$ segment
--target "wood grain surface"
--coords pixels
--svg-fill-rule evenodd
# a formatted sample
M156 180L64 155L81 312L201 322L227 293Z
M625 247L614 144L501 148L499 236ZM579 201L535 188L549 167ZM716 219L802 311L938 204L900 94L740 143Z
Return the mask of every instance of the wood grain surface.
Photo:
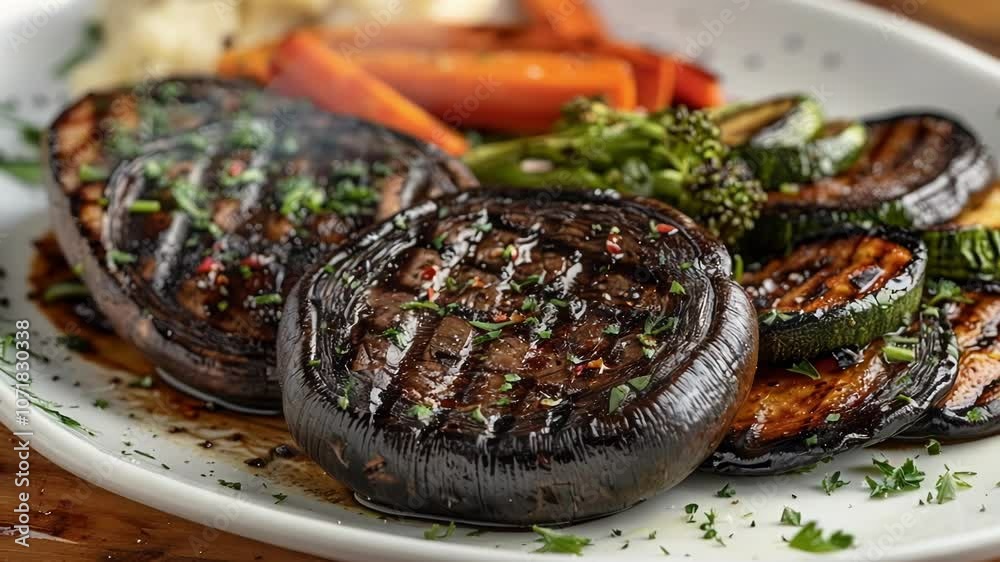
M171 560L250 561L310 561L314 558L211 529L164 513L118 496L85 482L49 462L36 453L32 455L32 521L35 538L30 549L15 547L9 533L16 492L9 482L17 463L12 448L5 443L0 449L0 475L8 481L0 485L0 549L0 561L51 562L85 560L154 562ZM992 0L867 0L872 4L938 28L1000 57L1000 2ZM16 444L10 432L0 426L0 436ZM197 540L208 534L213 540Z

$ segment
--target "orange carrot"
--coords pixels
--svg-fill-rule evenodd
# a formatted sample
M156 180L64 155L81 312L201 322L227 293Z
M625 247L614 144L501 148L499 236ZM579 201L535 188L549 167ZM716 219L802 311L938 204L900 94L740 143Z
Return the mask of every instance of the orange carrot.
M715 75L694 63L677 60L676 65L676 82L675 99L676 103L687 105L693 108L715 107L725 104L725 97L721 85Z
M219 60L216 71L222 76L228 78L250 78L262 83L268 83L271 78L271 60L273 54L280 42L269 42L243 49L226 51Z
M388 85L369 74L326 45L321 39L307 32L295 32L283 41L274 54L271 85L283 94L309 98L318 105L332 112L345 113L380 123L442 147L448 153L459 155L467 150L467 143L463 136L446 126Z
M637 91L637 104L651 111L659 110L670 105L674 94L676 73L674 58L629 44L614 42L604 42L597 48L597 52L618 57L629 62L635 76Z
M543 26L559 37L571 39L592 39L603 38L605 34L602 21L586 0L521 0L520 4L522 9L536 25Z
M548 130L559 119L563 105L579 96L603 96L614 108L633 109L636 104L636 90L630 66L619 59L597 56L581 56L540 51L496 51L381 49L361 52L353 58L356 64L450 125L513 132L528 133Z

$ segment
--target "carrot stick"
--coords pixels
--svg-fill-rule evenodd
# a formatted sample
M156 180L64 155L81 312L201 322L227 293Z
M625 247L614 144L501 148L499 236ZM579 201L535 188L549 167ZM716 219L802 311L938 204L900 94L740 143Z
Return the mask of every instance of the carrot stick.
M381 49L359 53L354 58L355 63L453 127L470 127L521 133L546 131L560 118L562 106L578 96L603 96L614 108L633 109L636 104L636 92L630 65L617 59L597 56L580 56L540 51L496 51Z
M725 104L725 97L721 85L716 77L705 69L693 63L679 60L676 63L676 88L675 92L676 102L694 108L715 107Z
M600 18L588 4L587 0L521 0L520 4L523 10L536 25L543 26L559 37L571 39L599 39L605 37L604 27Z
M283 41L276 51L272 63L273 78L270 84L283 94L306 97L329 111L349 114L380 123L442 147L448 153L459 155L467 151L467 144L463 136L449 128L379 79L373 77L326 45L321 39L307 32L295 32Z
M657 110L669 105L673 97L675 77L675 64L672 58L631 44L611 41L571 40L554 36L546 30L505 26L462 26L443 24L403 24L388 25L376 36L359 36L357 31L350 28L330 26L310 28L342 55L350 58L369 51L391 48L436 49L465 49L477 51L506 49L515 50L550 51L564 53L589 53L622 58L631 65L637 89L637 104L651 110ZM219 74L230 77L248 77L266 83L270 78L267 66L267 44L259 47L227 52L219 64Z
M222 76L228 78L249 78L265 84L271 80L271 59L280 42L269 42L243 49L226 51L219 60L216 71Z

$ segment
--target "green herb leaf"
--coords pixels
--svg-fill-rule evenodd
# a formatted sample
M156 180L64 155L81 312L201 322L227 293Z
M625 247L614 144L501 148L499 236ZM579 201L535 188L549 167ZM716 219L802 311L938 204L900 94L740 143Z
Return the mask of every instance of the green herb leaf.
M109 175L109 171L105 168L85 163L80 165L78 172L79 179L83 182L94 182L103 181L107 179Z
M801 513L786 506L783 510L780 521L782 525L801 526Z
M648 387L651 380L651 375L643 375L645 376L635 377L628 380L628 384L637 391L641 391Z
M157 213L161 211L161 203L157 200L144 200L140 199L134 201L129 207L129 212L136 214L146 214Z
M276 493L271 496L277 500L273 503L276 505L281 503L285 501L288 497L286 494L280 493Z
M439 314L442 312L442 308L436 303L429 301L410 301L399 306L403 310L428 310Z
M255 296L253 300L255 304L259 306L274 305L281 304L283 300L281 295L277 293L271 293L269 294L264 294Z
M604 328L603 333L609 335L618 335L620 332L620 324L611 324Z
M502 330L494 330L488 332L473 339L473 345L481 345L497 339L502 335Z
M825 476L821 482L821 487L827 495L831 495L835 490L850 484L850 481L845 481L841 479L841 471L837 471L830 475Z
M229 482L222 479L218 479L218 483L222 486L235 490L241 490L242 486L241 482Z
M809 360L803 360L786 369L791 372L804 375L813 380L820 380L821 375L814 365Z
M535 542L541 542L542 546L534 552L549 553L560 553L567 554L582 555L583 548L592 545L591 539L570 534L559 533L553 530L535 525L531 529L541 537Z
M673 281L669 290L670 294L686 294L686 290L682 284L675 280Z
M723 488L722 488L715 493L716 497L724 498L728 498L732 497L736 494L736 490L732 487L730 483L726 483Z
M416 404L407 410L407 415L414 417L422 423L426 423L432 419L434 415L434 410L426 405Z
M624 384L618 385L612 388L609 395L609 402L608 413L613 414L619 410L623 402L631 392L631 388L627 385Z
M878 482L870 477L866 477L866 482L871 490L871 497L886 497L891 493L913 490L918 489L926 475L916 467L912 459L907 458L901 466L895 467L887 461L881 461L873 458L873 464L883 475L883 482Z
M38 184L42 182L42 173L40 161L24 159L0 159L0 171L9 175L26 184L33 185Z
M481 410L481 406L476 405L478 406L470 413L470 417L474 420L484 425L488 425L488 420L484 415Z
M55 71L56 77L64 77L74 68L85 61L93 57L99 48L103 40L103 27L99 22L93 21L86 24L82 41L67 58L56 67Z
M941 454L941 443L935 439L931 438L927 443L925 447L929 455L934 456Z
M456 526L454 522L450 522L447 526L437 524L433 524L430 529L424 532L424 538L427 540L437 541L449 538L455 532Z
M807 552L816 553L830 552L842 550L849 548L853 545L854 540L853 536L839 531L833 532L829 538L824 538L822 530L817 527L817 523L814 521L806 524L799 531L788 543L791 548Z
M104 399L99 398L94 400L93 406L100 409L105 409L109 406L109 402L108 401Z

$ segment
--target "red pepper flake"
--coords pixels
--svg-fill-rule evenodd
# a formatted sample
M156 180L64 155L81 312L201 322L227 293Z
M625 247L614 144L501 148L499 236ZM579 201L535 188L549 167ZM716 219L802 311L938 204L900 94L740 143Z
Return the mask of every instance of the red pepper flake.
M660 223L655 225L656 233L668 235L673 233L677 231L677 228L671 225L663 223Z
M579 375L583 372L586 367L584 364L578 364L580 365L576 365L573 369L573 371L575 375Z
M437 268L433 265L429 265L422 270L421 277L422 280L433 280L437 273Z
M204 258L198 267L196 271L197 274L206 274L221 268L221 264L211 256L209 256Z
M492 320L495 322L506 322L509 318L509 316L505 313L501 312L497 312L492 316Z
M481 288L485 286L485 282L477 275L473 279L470 285L473 288Z
M436 299L437 293L433 287L428 287L426 292L428 301L432 302Z
M246 166L244 162L238 160L230 161L227 172L230 177L237 177L241 175L245 170Z
M607 252L613 255L619 255L623 253L621 246L614 240L610 236L606 242L606 248Z

